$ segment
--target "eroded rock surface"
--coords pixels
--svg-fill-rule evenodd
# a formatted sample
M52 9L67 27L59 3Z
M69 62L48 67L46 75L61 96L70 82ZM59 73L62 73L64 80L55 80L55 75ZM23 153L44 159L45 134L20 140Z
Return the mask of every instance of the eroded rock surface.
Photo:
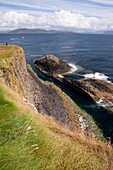
M97 103L102 105L112 110L113 110L113 84L104 80L92 79L90 78L89 80L88 78L86 79L77 80L75 79L64 78L62 79L64 83L66 83L74 88L79 91L87 95L88 95L94 99Z

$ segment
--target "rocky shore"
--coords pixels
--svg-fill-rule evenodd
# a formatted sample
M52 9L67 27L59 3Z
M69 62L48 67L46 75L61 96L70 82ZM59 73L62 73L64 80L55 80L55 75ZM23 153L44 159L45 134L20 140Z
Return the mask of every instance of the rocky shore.
M113 110L113 84L108 82L104 80L101 80L90 78L89 79L87 78L79 80L67 78L62 78L62 81L70 86L74 89L79 91L90 97L98 104L111 110L112 112Z
M92 78L86 78L78 80L71 78L64 78L63 76L59 76L59 74L61 75L68 74L68 73L72 68L66 63L56 57L52 55L48 55L44 57L35 61L35 65L38 69L47 74L59 80L73 88L76 91L78 91L86 96L91 98L100 105L109 109L113 111L113 84L104 80L100 80Z

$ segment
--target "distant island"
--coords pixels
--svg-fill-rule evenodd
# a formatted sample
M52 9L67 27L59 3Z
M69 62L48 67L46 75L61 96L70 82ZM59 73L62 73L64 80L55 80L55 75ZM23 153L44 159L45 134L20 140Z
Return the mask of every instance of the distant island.
M70 34L75 33L77 32L66 31L56 30L52 30L38 29L40 28L35 29L21 28L17 29L11 31L7 31L6 33L11 34L33 34L46 33L63 33Z
M56 33L71 34L107 34L111 35L113 34L113 30L105 30L107 31L103 30L93 32L91 31L85 32L87 31L79 32L74 31L62 30L49 30L37 28L33 29L27 28L17 28L19 29L10 30L0 31L0 34L56 34L54 33L58 34Z
M108 34L113 35L113 30L107 30L109 31L104 31L104 34Z

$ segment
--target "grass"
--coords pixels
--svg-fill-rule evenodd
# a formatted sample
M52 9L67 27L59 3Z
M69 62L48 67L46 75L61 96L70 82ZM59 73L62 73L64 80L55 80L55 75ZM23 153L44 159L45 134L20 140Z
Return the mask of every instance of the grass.
M64 128L56 123L51 117L43 116L36 112L30 107L26 104L24 102L20 96L14 92L8 89L7 87L0 85L0 136L1 134L0 143L0 169L3 170L21 170L19 169L26 170L58 170L91 170L95 169L100 170L108 170L106 169L113 170L113 151L111 147L107 147L107 145L99 141L94 140L86 138L83 134L75 134Z
M17 55L22 52L23 54L23 52L22 48L15 45L7 45L9 46L4 45L0 45L0 69L8 69L11 61L10 59L15 58L15 56L19 56Z
M25 58L23 50L21 47L14 45L0 45L0 81L4 82L6 84L11 87L14 91L16 91L21 94L23 95L25 93L24 89L24 85L26 84L27 80L26 78L26 83L24 79L28 76L24 75L28 73L27 72L25 62ZM23 71L23 74L20 73Z

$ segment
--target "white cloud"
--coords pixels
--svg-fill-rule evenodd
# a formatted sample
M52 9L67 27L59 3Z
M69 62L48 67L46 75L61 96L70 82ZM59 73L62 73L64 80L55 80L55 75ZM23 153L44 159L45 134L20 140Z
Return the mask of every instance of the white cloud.
M40 16L32 16L26 13L20 13L13 11L7 12L3 14L2 12L0 15L0 25L1 29L7 29L12 28L12 29L16 28L20 28L24 27L29 28L34 28L53 29L59 29L66 30L64 29L71 30L83 30L87 29L90 30L94 30L111 29L113 28L112 18L108 20L94 17L85 17L84 15L70 12L68 11L60 10L62 11L57 11L53 13L49 14L43 14Z
M10 11L12 12L8 12L4 14L0 14L0 19L1 17L0 23L1 27L8 28L13 28L22 27L22 25L27 26L29 26L34 23L34 20L35 18L31 16L26 13L18 13L14 11Z

